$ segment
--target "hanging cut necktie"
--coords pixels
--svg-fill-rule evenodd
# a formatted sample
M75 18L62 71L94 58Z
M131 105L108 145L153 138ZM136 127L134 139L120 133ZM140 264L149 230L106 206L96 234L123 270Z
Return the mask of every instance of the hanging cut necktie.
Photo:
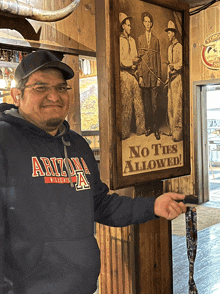
M189 263L189 294L198 294L198 291L195 284L193 276L194 272L194 265L196 256L197 244L197 215L195 207L187 207L187 211L185 215L186 219L186 234L187 252Z

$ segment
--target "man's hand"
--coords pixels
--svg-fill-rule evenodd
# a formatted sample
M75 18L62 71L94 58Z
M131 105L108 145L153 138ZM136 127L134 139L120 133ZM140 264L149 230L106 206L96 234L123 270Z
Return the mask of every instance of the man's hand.
M133 60L133 64L137 65L140 61L141 63L141 58L137 56L137 58L136 56Z
M182 202L179 203L174 200L183 200L185 197L185 195L174 193L169 192L169 193L162 194L162 195L156 198L154 206L154 212L157 216L166 218L168 220L172 220L177 217L182 213L185 213L186 211L186 207L184 203Z
M157 81L157 87L160 87L161 83L161 80L159 78Z
M164 84L164 86L168 86L169 80L169 79L168 77Z
M139 79L139 83L140 87L144 87L144 85L143 78L141 76Z
M174 65L173 64L169 64L169 67L172 72L174 69Z

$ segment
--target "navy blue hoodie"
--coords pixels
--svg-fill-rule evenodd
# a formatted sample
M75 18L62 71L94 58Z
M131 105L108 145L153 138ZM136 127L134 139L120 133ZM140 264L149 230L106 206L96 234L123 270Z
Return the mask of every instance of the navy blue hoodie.
M78 134L69 129L68 122L64 122L62 130L56 136L52 136L24 119L20 116L15 106L2 104L0 110L0 195L3 206L5 221L5 275L8 280L12 281L15 294L91 294L95 291L100 268L99 249L94 234L94 221L106 225L120 227L144 222L156 218L153 208L155 199L120 197L116 194L109 195L107 186L100 179L98 168L92 152L85 140Z

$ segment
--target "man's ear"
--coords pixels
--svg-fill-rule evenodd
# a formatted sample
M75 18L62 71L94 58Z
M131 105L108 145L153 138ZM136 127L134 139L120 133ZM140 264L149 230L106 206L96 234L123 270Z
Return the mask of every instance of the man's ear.
M12 88L10 93L14 101L14 104L18 107L20 106L21 92L20 90L16 88Z

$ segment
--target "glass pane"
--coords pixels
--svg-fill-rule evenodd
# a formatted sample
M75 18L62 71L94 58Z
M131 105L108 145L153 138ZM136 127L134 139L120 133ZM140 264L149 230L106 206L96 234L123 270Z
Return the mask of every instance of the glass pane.
M220 144L220 98L219 100L220 94L220 90L211 90L207 92L207 128L208 132L209 154L209 197L210 201L220 201Z

